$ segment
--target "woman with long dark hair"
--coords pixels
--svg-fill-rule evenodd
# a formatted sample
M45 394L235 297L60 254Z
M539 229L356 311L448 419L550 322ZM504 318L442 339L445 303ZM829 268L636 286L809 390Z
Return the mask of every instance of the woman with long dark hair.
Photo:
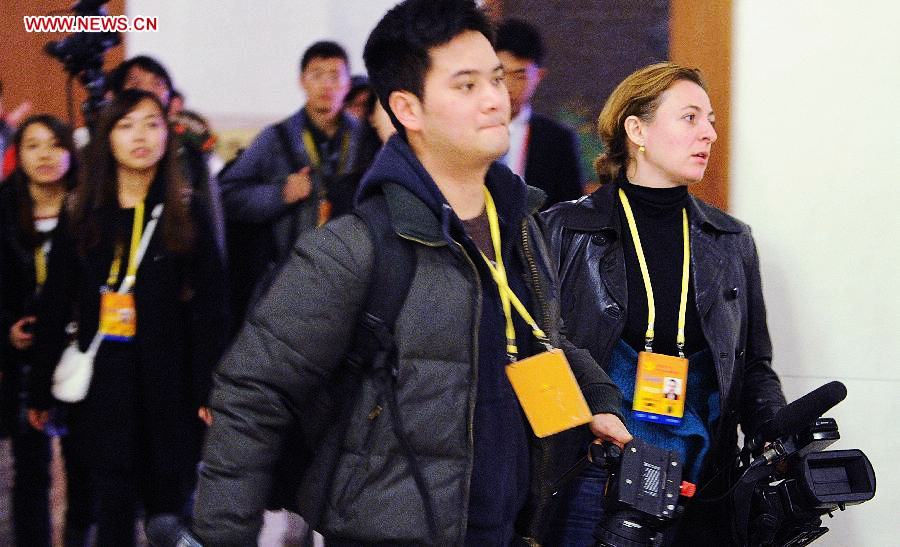
M188 515L204 422L209 420L206 403L213 367L226 342L227 318L225 281L208 210L191 194L178 162L161 103L152 93L126 89L103 111L89 149L77 198L62 220L71 224L53 243L46 286L39 305L36 338L37 365L42 378L32 397L31 421L39 427L46 422L50 399L51 375L66 343L65 327L71 315L78 323L77 342L83 352L97 334L102 340L93 362L93 375L85 399L70 406L69 434L91 471L91 482L98 504L98 545L130 545L134 543L134 520L140 506L148 518L161 514ZM158 220L143 254L138 253L153 218Z
M12 445L14 478L12 502L14 535L17 545L49 546L51 542L49 499L51 450L49 436L29 426L26 417L26 397L28 385L33 378L33 351L36 304L47 276L47 260L51 239L58 224L58 217L68 191L75 187L77 168L77 154L70 129L55 117L48 115L36 115L25 120L13 136L16 167L0 188L0 330L2 334L2 382L0 386L0 419L4 432L10 435Z
M560 279L562 315L573 343L588 350L624 393L626 425L634 437L679 453L684 479L698 484L702 496L691 503L676 535L670 531L665 541L689 545L730 545L730 522L725 503L703 504L702 499L727 489L737 443L737 426L750 435L786 403L778 377L771 366L772 354L755 243L746 224L688 194L688 185L702 180L716 137L715 116L699 70L659 62L630 74L612 93L599 116L599 134L607 149L594 163L602 186L589 197L555 206L542 215ZM562 497L564 508L552 544L593 545L592 533L603 514L601 503L606 472L591 466Z

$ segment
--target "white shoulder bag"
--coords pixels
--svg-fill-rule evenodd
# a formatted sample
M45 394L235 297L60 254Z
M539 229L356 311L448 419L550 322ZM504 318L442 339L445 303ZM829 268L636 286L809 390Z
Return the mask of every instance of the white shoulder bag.
M93 362L103 338L98 329L88 348L85 352L80 351L77 336L64 350L52 376L52 394L59 401L70 403L78 402L84 399L89 389L93 371ZM152 217L148 222L139 244L135 257L138 265L140 264L163 208L163 203L155 205L152 213ZM133 279L126 277L117 292L126 293L130 290L133 283Z

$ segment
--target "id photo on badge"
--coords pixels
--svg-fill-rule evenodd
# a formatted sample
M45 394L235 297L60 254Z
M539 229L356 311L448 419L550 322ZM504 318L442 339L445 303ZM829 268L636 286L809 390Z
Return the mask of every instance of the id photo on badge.
M663 384L662 393L665 398L671 400L680 400L682 392L681 380L679 378L665 377L663 380Z

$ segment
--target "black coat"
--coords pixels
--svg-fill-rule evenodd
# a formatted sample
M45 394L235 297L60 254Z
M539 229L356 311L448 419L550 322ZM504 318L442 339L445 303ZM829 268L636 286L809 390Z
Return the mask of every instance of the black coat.
M524 178L526 183L544 190L547 195L544 209L559 202L577 199L583 195L583 180L580 159L580 146L577 136L573 130L549 118L533 113L530 119L529 137Z
M20 351L14 348L9 339L9 328L24 316L34 313L36 280L33 250L23 243L18 214L19 204L18 189L9 181L0 185L0 337L0 370L3 376L0 386L0 424L5 432L18 423L20 392L23 388L25 367L31 360L31 350Z
M133 343L103 342L97 355L90 387L85 400L71 406L70 425L73 441L80 444L93 467L130 467L139 453L162 469L173 469L196 461L204 427L197 416L198 407L206 405L213 368L225 346L228 322L227 299L224 269L214 241L210 218L202 201L196 199L190 204L195 236L192 252L179 254L166 250L162 239L164 211L138 269L134 290L138 330ZM100 243L86 257L79 254L75 238L66 229L66 215L62 215L49 260L49 273L38 308L35 353L38 377L31 402L35 408L46 408L51 404L50 383L53 370L66 343L64 329L71 316L77 318L80 327L78 337L81 349L85 351L95 334L99 319L99 292L106 283L115 244L108 235L116 232L114 217L122 211L107 211L102 214ZM149 217L160 192L152 188L147 200L145 222Z
M699 484L704 485L714 477L724 480L729 473L717 473L732 466L737 448L737 425L749 435L786 404L779 378L771 367L772 349L768 331L756 248L748 226L719 210L689 195L688 208L693 284L702 331L712 352L721 402L720 418L711 434L711 446L702 469ZM576 345L588 349L601 366L607 366L614 345L620 339L627 316L626 274L618 207L617 184L612 183L577 201L559 204L541 215L553 259L558 268L561 290L562 317L569 329L568 336ZM724 487L717 482L710 489L718 490Z

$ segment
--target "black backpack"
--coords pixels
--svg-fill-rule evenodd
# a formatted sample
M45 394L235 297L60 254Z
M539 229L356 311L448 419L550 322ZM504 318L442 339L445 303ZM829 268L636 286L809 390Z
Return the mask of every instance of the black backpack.
M406 438L400 418L396 394L397 358L393 329L398 315L407 297L416 265L415 249L412 244L395 233L391 224L385 199L381 194L363 200L353 211L367 226L375 249L373 268L365 306L354 333L354 338L338 377L317 397L312 410L295 417L296 428L286 438L281 460L276 467L268 509L284 508L301 514L313 529L320 520L331 486L331 481L345 432L342 428L348 423L362 375L370 375L378 380L391 417L393 430L406 457L421 496L432 536L436 537L437 530L431 501L419 466Z

